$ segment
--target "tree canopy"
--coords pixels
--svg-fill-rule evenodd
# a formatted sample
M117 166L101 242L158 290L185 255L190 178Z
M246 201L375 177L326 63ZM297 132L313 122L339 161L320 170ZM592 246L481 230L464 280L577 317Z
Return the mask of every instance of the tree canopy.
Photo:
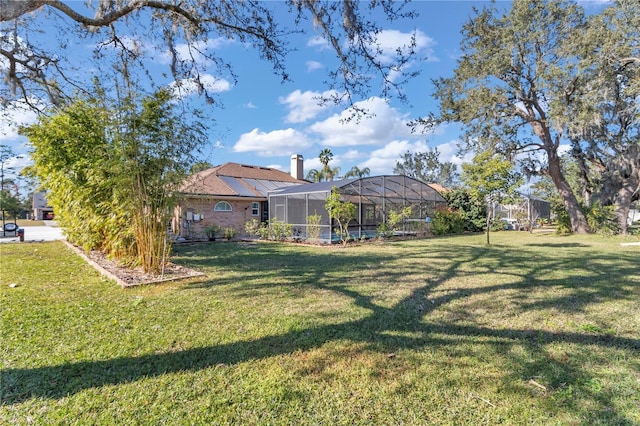
M445 187L449 188L455 185L458 179L457 166L451 162L440 162L440 153L436 147L426 152L421 152L413 153L407 152L401 157L402 161L397 161L394 169L394 173L412 177L427 183L437 183Z
M567 111L564 118L569 129L572 146L572 154L580 168L580 174L594 196L590 201L614 206L617 225L622 234L627 232L627 220L631 203L640 198L640 97L640 14L637 10L637 2L621 1L614 6L607 8L602 13L590 17L582 38L577 43L580 59L580 73L586 81L572 109Z
M568 57L568 44L584 26L584 12L574 4L561 0L546 2L520 0L514 2L508 14L502 15L493 4L478 13L463 27L462 54L453 77L437 79L435 96L440 102L440 120L455 121L465 124L466 134L464 142L468 149L489 150L506 153L511 158L517 154L527 156L530 171L549 175L560 193L571 220L573 232L588 232L588 225L575 196L563 175L559 159L559 147L566 135L566 129L556 124L553 111L566 108L574 99L573 95L579 82L576 63ZM544 155L532 155L535 151Z
M617 205L619 221L625 222L631 200L637 198L640 181L638 123L638 75L640 64L637 3L621 0L609 6L600 14L586 17L583 9L575 2L564 0L541 2L530 0L515 0L509 13L502 14L493 4L480 11L463 27L462 54L453 76L436 80L436 97L440 102L440 110L436 121L459 122L466 126L462 149L482 151L487 149L504 153L530 175L545 175L552 180L571 222L572 232L587 232L589 227L580 202L565 175L561 160L562 151L567 147L582 165L585 178L597 170L598 182L591 182L597 188L602 201Z
M288 14L275 14L276 2L221 0L89 0L85 5L54 0L32 0L26 1L0 0L0 54L6 64L1 70L7 85L0 93L3 104L21 99L33 108L41 108L43 99L59 105L75 91L90 91L90 85L76 73L68 54L80 42L91 45L96 60L96 70L82 69L83 76L93 71L98 77L107 70L110 57L126 56L147 77L151 76L144 60L151 56L168 55L169 63L166 73L172 75L177 85L194 87L211 101L215 101L203 78L205 72L235 80L234 66L218 55L213 43L216 39L235 40L252 46L283 80L291 79L285 65L285 59L290 50L287 39L291 34L302 31L312 23L319 36L324 38L335 52L338 60L336 68L330 71L326 81L332 95L323 101L349 101L366 93L373 87L382 87L382 95L403 97L400 87L406 79L414 76L402 67L413 54L415 40L397 51L394 60L381 59L380 45L376 42L380 29L370 14L380 13L389 20L415 16L406 6L406 1L378 0L363 2L352 0L288 0L285 5ZM35 43L37 33L44 25L59 45L53 47ZM155 46L141 46L141 39L154 39Z

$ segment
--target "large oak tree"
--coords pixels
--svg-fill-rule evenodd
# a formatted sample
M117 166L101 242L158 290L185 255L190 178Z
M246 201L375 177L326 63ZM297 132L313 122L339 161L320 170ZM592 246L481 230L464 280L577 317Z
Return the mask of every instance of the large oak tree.
M98 65L95 76L104 71L105 54L126 55L142 69L149 72L147 58L160 55L169 55L169 64L166 73L172 75L176 82L186 82L214 101L203 79L205 73L220 77L236 79L232 64L227 62L212 42L220 39L237 41L252 46L283 80L290 79L284 60L291 49L287 40L293 33L310 30L323 38L336 53L337 65L329 72L326 82L333 96L323 101L349 102L369 92L373 86L382 87L381 96L394 95L403 97L399 86L413 74L404 66L413 54L415 39L406 46L399 46L392 61L387 55L380 55L382 48L378 40L381 29L378 23L380 16L390 20L414 16L405 6L405 2L386 0L359 1L353 0L289 0L285 3L245 0L89 0L86 5L52 0L0 0L0 69L7 84L0 88L0 100L5 103L20 99L36 109L41 106L40 99L47 98L55 104L61 104L70 93L92 87L84 78L78 77L69 53L78 46L78 41L91 46ZM46 26L49 40L58 40L56 47L42 45L41 29ZM275 7L283 9L289 13L275 13ZM152 41L151 45L143 45L144 41Z
M512 158L517 154L531 154L529 165L533 171L547 175L553 180L571 220L572 230L578 233L588 232L588 225L577 199L563 173L560 160L559 150L562 143L569 143L564 123L555 121L555 109L565 110L568 104L575 101L574 95L582 81L577 72L577 61L567 57L567 44L583 28L585 19L582 9L573 3L560 0L545 2L526 0L515 0L509 13L504 14L492 5L478 12L463 28L462 53L453 77L437 79L435 95L441 104L440 120L464 123L466 130L465 141L468 148L491 149L505 153Z
M627 223L631 203L640 197L640 100L640 15L636 1L623 0L612 4L601 13L590 17L584 32L574 45L574 50L579 53L580 74L586 83L581 86L579 95L564 115L572 140L572 153L581 169L585 184L593 194L593 200L605 205L614 205L619 230L623 234L627 232Z

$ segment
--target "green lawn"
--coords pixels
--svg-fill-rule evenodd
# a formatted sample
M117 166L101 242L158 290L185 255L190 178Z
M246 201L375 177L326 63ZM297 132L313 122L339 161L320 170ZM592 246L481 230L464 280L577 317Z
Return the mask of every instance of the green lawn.
M38 220L17 219L15 222L21 227L41 226L45 226L45 222L40 220L39 220ZM13 223L14 219L10 219L8 218L4 220L8 223L9 222Z
M208 280L124 289L106 280L60 243L0 244L2 361L0 424L335 424L483 424L640 425L640 246L620 247L622 239L582 236L533 235L521 232L492 233L492 247L484 246L484 235L463 236L333 248L269 243L244 244L222 243L175 247L175 261L208 272Z

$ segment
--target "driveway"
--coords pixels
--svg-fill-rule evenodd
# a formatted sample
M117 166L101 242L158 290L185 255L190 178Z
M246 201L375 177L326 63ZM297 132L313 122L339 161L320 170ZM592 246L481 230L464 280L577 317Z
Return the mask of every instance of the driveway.
M24 242L35 242L48 241L61 240L65 239L63 235L62 228L56 227L54 222L49 223L45 226L29 226L23 227L25 232L24 237ZM4 237L0 238L0 243L19 242L19 238L17 237Z

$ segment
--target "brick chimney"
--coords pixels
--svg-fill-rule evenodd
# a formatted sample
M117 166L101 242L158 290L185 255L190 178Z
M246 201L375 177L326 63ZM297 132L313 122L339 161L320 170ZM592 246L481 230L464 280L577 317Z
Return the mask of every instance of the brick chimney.
M296 179L302 180L304 179L303 166L303 156L299 154L295 154L291 156L291 169L290 173L292 177Z

